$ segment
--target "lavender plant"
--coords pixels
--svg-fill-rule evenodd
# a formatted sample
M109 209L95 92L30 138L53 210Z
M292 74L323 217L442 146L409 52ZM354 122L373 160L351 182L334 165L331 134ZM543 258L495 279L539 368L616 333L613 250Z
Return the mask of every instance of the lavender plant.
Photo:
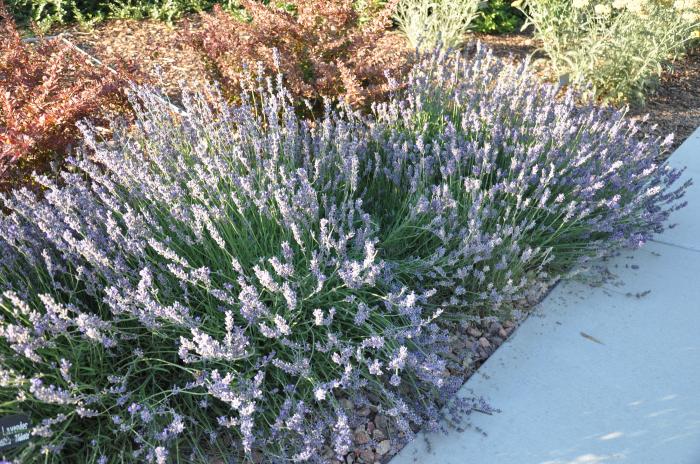
M440 401L454 393L461 380L448 374L445 355L449 336L440 321L446 316L462 318L504 307L540 291L554 279L588 259L626 245L637 246L661 229L671 211L680 207L684 186L672 187L680 172L656 161L664 142L637 134L635 125L616 112L574 106L572 94L557 100L556 89L539 83L525 68L504 64L479 47L473 57L441 52L423 55L401 91L366 117L329 103L323 118L313 122L298 118L280 79L248 79L240 105L229 107L214 88L183 96L184 111L177 115L152 88L134 88L135 127L115 123L112 140L102 141L88 124L82 129L89 152L70 160L60 182L37 177L46 188L42 198L24 189L2 197L0 224L0 414L28 412L34 425L32 443L6 453L17 462L208 462L216 458L271 462L327 460L320 451L328 443L339 458L353 448L351 403L374 405L397 425L400 441L410 439L416 427L438 428Z
M32 416L34 441L13 455L18 462L210 462L211 457L251 459L259 452L272 461L317 459L321 446L330 441L335 453L341 457L351 449L351 413L338 401L344 397L361 406L371 398L407 437L414 427L437 424L436 400L455 391L460 381L447 376L441 355L447 336L433 321L438 316L422 306L428 296L396 283L378 248L381 233L357 192L359 177L356 153L366 153L369 135L362 121L348 113L331 111L316 125L298 119L285 90L274 88L273 82L253 81L240 106L228 108L219 94L184 95L184 115L173 114L153 89L135 89L132 99L138 120L135 127L116 126L113 141L99 143L90 127L83 128L92 156L72 160L59 185L44 177L37 178L46 188L43 200L22 189L2 201L9 214L2 216L0 285L2 289L0 414L20 410Z
M425 55L409 76L406 97L375 106L375 116L382 133L373 137L381 142L381 157L367 182L381 201L381 210L371 212L386 218L382 243L388 261L395 263L402 280L438 290L433 303L444 309L459 312L505 308L525 298L534 300L559 277L582 268L587 262L623 247L639 247L654 234L662 232L670 213L686 204L680 200L688 184L672 187L682 173L659 161L674 136L661 139L640 134L637 124L619 111L578 105L575 91L569 90L562 95L559 87L544 84L529 70L527 61L517 66L504 63L478 45L472 56L439 51Z

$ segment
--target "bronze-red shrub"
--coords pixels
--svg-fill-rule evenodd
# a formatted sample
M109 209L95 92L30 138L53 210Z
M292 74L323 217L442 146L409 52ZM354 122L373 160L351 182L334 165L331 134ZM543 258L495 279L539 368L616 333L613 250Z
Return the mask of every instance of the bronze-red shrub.
M35 43L23 42L15 24L4 5L0 0L0 188L22 181L28 172L46 169L50 158L63 157L79 135L75 123L82 118L125 103L123 85L126 81L124 73L115 73L91 63L88 58L58 39L45 40L41 38Z
M385 34L397 1L393 0L369 22L361 24L358 12L354 9L352 0L296 0L291 2L295 12L290 12L252 0L240 0L251 21L240 21L216 6L211 13L202 13L202 27L189 32L189 40L209 58L228 87L236 91L241 81L243 65L261 63L267 73L281 71L285 78L286 84L293 95L314 100L324 97L343 96L348 103L360 106L388 91L386 73L397 75L407 66L409 55L402 38ZM275 63L274 48L279 52L279 63Z

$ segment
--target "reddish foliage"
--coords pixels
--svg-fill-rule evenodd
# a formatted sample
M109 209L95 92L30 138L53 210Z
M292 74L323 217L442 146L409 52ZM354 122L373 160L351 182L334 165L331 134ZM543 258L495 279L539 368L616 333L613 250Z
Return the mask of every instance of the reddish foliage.
M50 155L63 156L79 135L74 122L100 110L125 103L123 85L126 81L125 73L115 74L104 68L95 66L88 58L58 39L45 40L40 38L36 43L26 43L22 41L15 24L2 1L0 0L0 186L9 181L16 184L28 170L45 168Z
M292 13L252 0L240 0L241 4L252 19L248 22L239 21L216 6L212 13L202 13L202 28L189 33L190 41L208 56L226 83L236 89L241 82L243 65L261 62L267 72L277 72L273 49L279 51L279 70L284 76L288 87L294 95L314 100L323 97L343 96L348 103L359 106L388 91L386 72L395 77L407 66L409 54L402 39L385 35L397 0L390 0L387 6L366 25L360 25L358 14L353 7L352 0L296 0L292 2L296 11Z

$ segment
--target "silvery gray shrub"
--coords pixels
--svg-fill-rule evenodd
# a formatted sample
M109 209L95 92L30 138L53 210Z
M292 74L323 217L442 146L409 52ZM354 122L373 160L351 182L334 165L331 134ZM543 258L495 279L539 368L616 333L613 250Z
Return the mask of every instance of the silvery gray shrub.
M405 36L411 47L431 50L440 45L448 47L457 47L463 44L472 26L472 22L479 17L479 10L482 5L479 0L400 0L397 4L394 19L399 29Z
M589 96L611 103L629 102L643 105L647 93L656 87L663 71L671 67L671 63L681 57L700 35L700 2L693 0L662 1L658 0L519 0L514 3L527 18L527 23L534 25L534 33L551 62L556 77L578 87Z
M417 427L439 428L439 406L458 389L462 379L448 375L446 316L465 319L514 307L586 261L625 246L638 246L662 229L671 211L680 207L685 186L672 187L681 173L659 160L666 141L644 136L621 113L575 105L573 93L558 97L558 89L542 84L523 66L504 64L478 45L475 53L426 53L389 102L375 105L371 115L357 114L341 103L316 120L300 120L279 78L250 77L239 105L228 106L214 88L183 95L184 111L176 115L154 88L134 87L135 126L114 123L112 138L103 141L88 123L83 128L85 147L58 180L37 177L46 188L40 197L24 189L3 197L0 221L0 398L3 414L26 412L33 421L32 442L6 456L18 462L207 462L214 458L270 461L320 461L325 444L339 457L352 449L353 412L346 404L375 405L399 430L396 443L410 439ZM464 413L474 403L460 404Z

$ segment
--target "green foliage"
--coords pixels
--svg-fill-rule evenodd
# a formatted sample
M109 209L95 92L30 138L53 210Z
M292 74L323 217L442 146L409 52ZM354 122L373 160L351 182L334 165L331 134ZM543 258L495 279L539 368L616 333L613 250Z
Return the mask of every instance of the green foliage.
M530 24L535 26L536 36L542 43L542 48L549 56L562 82L569 82L582 88L592 97L609 102L624 102L643 103L646 92L655 85L665 66L684 52L687 45L700 26L700 4L695 0L678 0L672 4L658 0L621 0L594 2L587 0L527 0L519 3Z
M177 19L187 12L198 12L210 8L215 3L223 3L225 8L233 8L237 6L236 2L230 0L222 2L211 0L119 0L112 2L108 2L109 17L121 18L146 19L146 18L163 20L169 22Z
M68 18L78 20L74 12L83 8L79 15L80 19L85 19L84 11L96 10L97 2L81 2L79 3L75 0L7 0L7 5L10 11L15 17L20 24L25 24L31 21L40 29L45 30L55 23L61 23Z
M40 29L45 30L56 24L76 23L90 25L107 18L159 19L170 22L189 12L206 10L218 2L228 9L235 9L238 5L235 0L119 0L114 1L104 0L8 0L8 5L11 11L20 23L34 22Z
M399 28L405 35L411 46L415 48L432 49L439 43L449 47L457 47L463 43L466 35L478 14L479 0L401 0L397 6L395 18Z
M386 0L353 0L353 5L359 16L359 20L362 25L368 22L380 12L386 5Z
M523 15L515 8L511 4L509 0L489 0L482 9L479 16L474 20L473 27L476 32L485 33L511 33L517 30L523 24Z
M225 10L237 10L239 6L237 0L6 0L9 8L18 21L25 24L33 22L44 31L57 24L76 23L89 26L108 18L123 19L155 19L170 22L179 18L184 14L190 12L198 12L210 9L215 4L220 4ZM385 0L355 0L353 4L360 15L362 23L368 21L378 13L385 5ZM281 1L271 2L264 0L265 4L272 3L288 11L293 10L293 4Z

